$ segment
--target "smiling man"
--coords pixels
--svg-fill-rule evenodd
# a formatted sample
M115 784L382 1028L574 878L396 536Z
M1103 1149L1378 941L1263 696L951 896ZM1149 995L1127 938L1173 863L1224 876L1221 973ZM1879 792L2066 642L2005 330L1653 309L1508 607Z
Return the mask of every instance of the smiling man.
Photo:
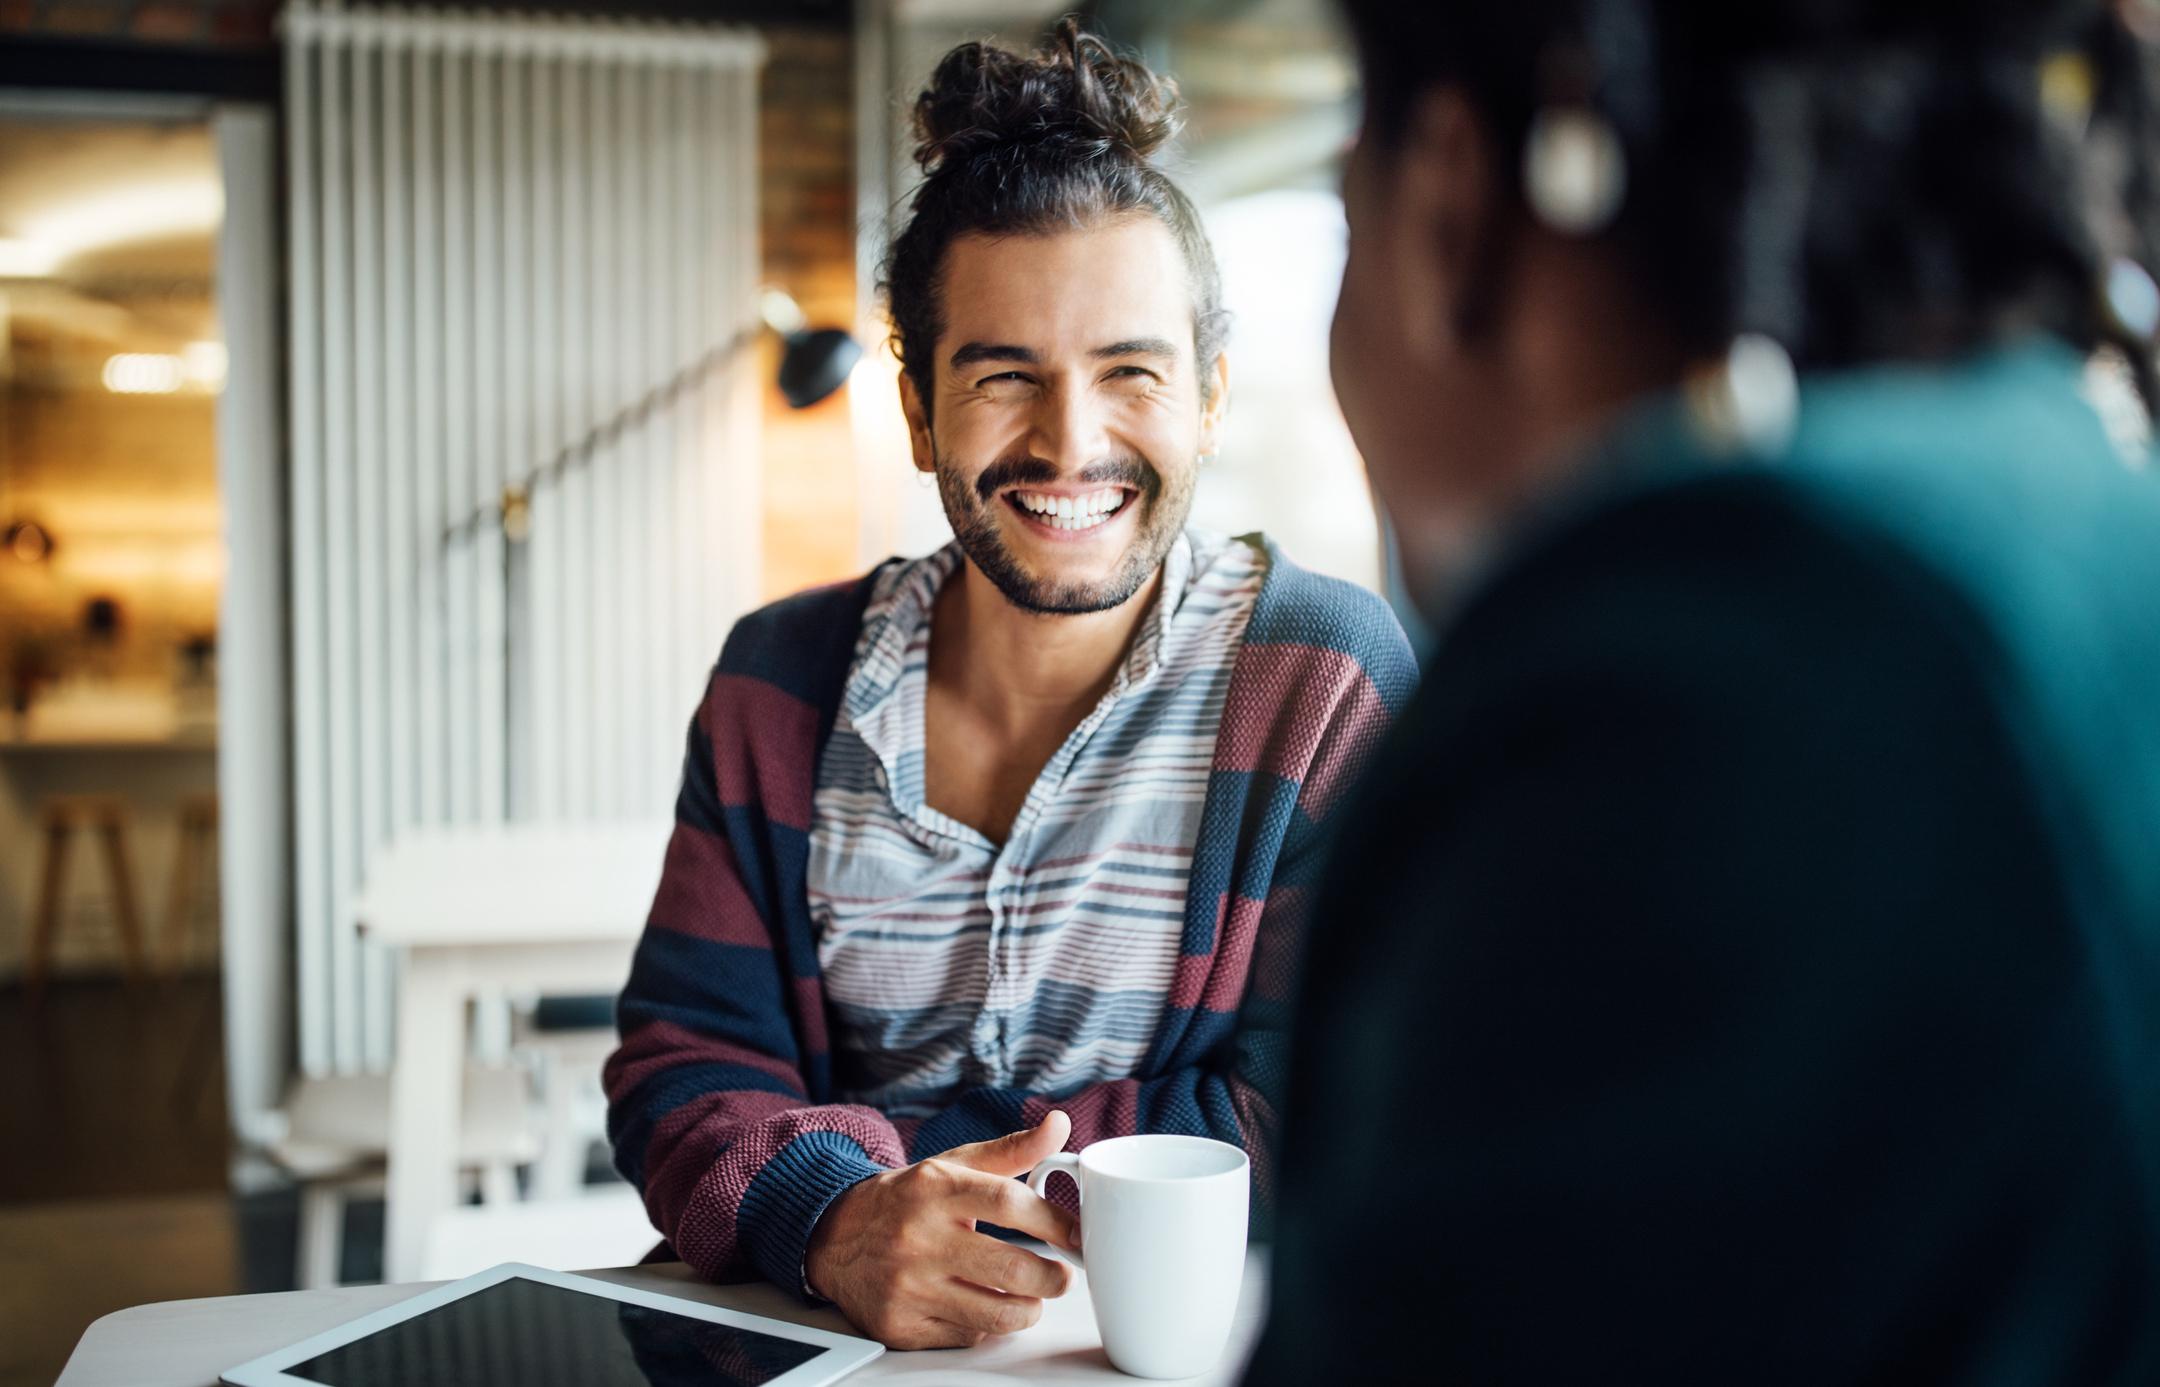
M1383 604L1360 589L1302 572L1264 540L1215 537L1186 527L1201 460L1212 452L1229 393L1217 270L1195 211L1148 157L1174 130L1174 90L1068 22L1037 56L969 44L949 54L916 105L925 179L887 267L915 463L936 481L956 537L948 548L752 614L730 636L694 722L665 874L618 1013L624 1039L607 1072L615 1156L677 1254L714 1279L752 1271L838 1306L861 1329L896 1347L954 1346L1026 1327L1070 1281L1064 1264L991 1237L977 1222L1069 1244L1074 1219L1014 1180L1044 1156L1129 1132L1190 1132L1237 1143L1253 1155L1258 1206L1271 1200L1270 1144L1306 896L1338 797L1415 681L1409 650Z

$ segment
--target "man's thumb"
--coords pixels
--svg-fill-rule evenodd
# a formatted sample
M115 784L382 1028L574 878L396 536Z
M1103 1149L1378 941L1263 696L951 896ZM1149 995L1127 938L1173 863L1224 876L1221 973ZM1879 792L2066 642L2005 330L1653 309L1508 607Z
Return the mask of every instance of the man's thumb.
M1071 1119L1061 1111L1051 1111L1037 1127L1019 1131L993 1140L951 1149L941 1159L986 1173L1008 1178L1026 1174L1041 1160L1062 1150L1071 1133Z

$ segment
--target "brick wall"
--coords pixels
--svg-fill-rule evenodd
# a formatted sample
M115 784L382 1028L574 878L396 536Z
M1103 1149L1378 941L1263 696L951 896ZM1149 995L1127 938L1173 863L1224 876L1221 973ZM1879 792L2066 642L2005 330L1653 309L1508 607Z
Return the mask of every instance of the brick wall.
M275 17L281 0L0 0L0 32L130 43L204 45L218 47L266 48L273 42Z

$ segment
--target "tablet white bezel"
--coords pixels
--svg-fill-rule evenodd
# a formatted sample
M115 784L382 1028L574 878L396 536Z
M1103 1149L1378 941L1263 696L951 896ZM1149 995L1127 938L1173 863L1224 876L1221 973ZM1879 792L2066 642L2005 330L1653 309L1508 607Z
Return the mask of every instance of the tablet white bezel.
M874 1341L596 1279L515 1263L505 1263L357 1318L342 1325L225 1371L219 1380L230 1387L323 1387L319 1382L294 1376L287 1370L320 1355L513 1278L524 1278L559 1288L727 1325L822 1348L827 1351L770 1382L766 1387L824 1387L882 1355L885 1346Z

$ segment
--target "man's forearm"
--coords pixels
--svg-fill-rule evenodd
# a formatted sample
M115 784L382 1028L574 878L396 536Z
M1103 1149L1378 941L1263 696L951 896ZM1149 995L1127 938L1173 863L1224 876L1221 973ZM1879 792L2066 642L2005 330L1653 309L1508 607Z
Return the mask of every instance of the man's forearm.
M750 1269L782 1286L802 1290L804 1252L815 1224L831 1202L863 1179L907 1162L898 1135L880 1112L855 1105L799 1105L748 1120L729 1120L723 1103L714 1103L714 1111L688 1126L648 1163L643 1191L649 1214L680 1256L707 1278L724 1279Z

